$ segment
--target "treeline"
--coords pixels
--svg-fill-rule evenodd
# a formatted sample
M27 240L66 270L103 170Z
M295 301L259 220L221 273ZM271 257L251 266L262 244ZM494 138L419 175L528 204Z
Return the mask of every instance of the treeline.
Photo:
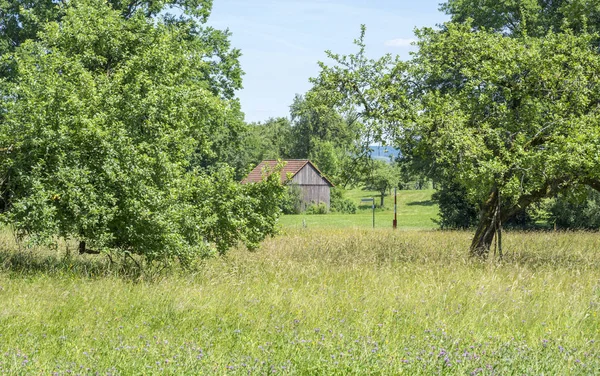
M336 185L332 199L333 211L355 212L356 208L349 204L343 197L344 188L359 186L378 191L382 194L380 205L384 204L383 197L395 187L399 188L422 187L424 179L403 164L401 159L393 157L388 160L376 160L372 158L372 147L375 138L365 133L366 128L356 116L348 115L344 116L331 107L324 106L318 98L311 97L309 92L307 96L296 95L290 107L289 117L272 118L263 122L249 123L239 135L234 151L228 155L227 163L236 167L238 179L242 179L252 167L267 159L310 159L327 178ZM284 213L295 213L299 211L299 205L291 204L294 200L294 192L288 190L288 197L283 205Z
M370 140L364 136L364 127L356 118L344 117L332 108L324 106L314 98L296 95L290 107L289 117L272 118L262 122L247 124L245 131L240 135L241 151L234 156L230 163L237 166L241 177L245 173L249 166L253 166L266 159L310 159L334 184L346 186L360 181L363 177L361 173L369 166L365 157L368 150Z

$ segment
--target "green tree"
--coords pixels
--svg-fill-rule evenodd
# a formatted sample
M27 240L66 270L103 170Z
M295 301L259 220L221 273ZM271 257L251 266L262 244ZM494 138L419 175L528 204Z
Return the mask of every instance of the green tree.
M415 150L424 159L429 159L442 176L455 179L467 188L469 196L476 202L481 202L480 221L470 249L474 255L486 255L493 239L495 227L531 204L585 180L594 185L597 178L599 141L597 104L599 99L597 70L600 66L600 59L592 44L593 35L551 34L543 38L506 38L496 33L472 32L469 24L448 26L444 33L424 29L420 34L420 50L416 60L417 72L428 89L420 98L425 110L419 120L418 133L425 136Z
M240 132L238 132L238 138L228 144L226 149L217 156L219 161L225 162L235 168L238 180L242 179L255 167L263 160L269 159L274 160L289 158L292 141L290 141L291 127L290 121L286 118L271 118L264 122L245 124Z
M449 0L441 5L440 9L450 15L453 23L463 23L469 20L472 27L476 29L483 29L514 36L521 36L525 35L542 37L551 32L559 32L567 30L571 30L577 33L585 32L594 33L600 31L600 5L597 1L581 0L507 0L503 1L487 0Z
M443 183L433 195L432 199L438 202L439 208L439 219L438 223L441 229L468 229L474 227L477 223L477 216L478 212L476 205L466 199L468 191L465 188L458 184Z
M543 38L527 37L507 38L500 34L473 30L472 24L450 24L441 31L425 29L418 32L420 50L411 62L402 62L387 55L376 61L365 58L362 38L356 41L360 49L357 55L343 56L328 54L338 64L330 67L323 64L320 76L313 81L329 93L339 109L358 109L372 133L391 137L405 154L420 162L439 181L455 181L465 188L470 201L480 203L481 213L471 248L472 255L487 256L496 226L532 203L576 184L587 184L599 189L600 159L600 134L598 105L600 101L599 80L600 59L593 42L595 35L551 34Z
M310 158L328 178L336 184L346 185L352 183L356 183L363 175L356 172L365 170L368 152L369 139L364 137L361 124L353 113L340 113L330 106L329 102L321 95L324 94L315 88L303 96L297 95L290 109L292 124L290 157L295 158Z
M600 229L600 192L587 187L577 187L581 189L570 190L562 193L544 203L542 207L549 213L548 220L551 224L555 224L557 228L566 229L581 229L596 230Z
M369 174L365 178L364 184L369 189L380 191L380 206L384 207L384 198L392 188L397 187L400 181L400 171L396 165L382 161L376 160L372 162L372 166Z
M346 129L346 124L341 116L330 108L320 106L315 101L311 101L300 95L296 95L290 108L290 112L293 128L293 141L294 141L292 153L296 158L307 158L311 153L315 147L314 140L323 141L337 140L340 143L344 143L347 136Z
M10 224L31 242L53 242L58 237L77 239L101 251L143 255L149 261L166 261L175 258L185 262L198 255L225 251L240 240L252 248L265 236L272 233L283 188L276 178L257 185L241 186L235 181L231 168L200 169L192 164L195 156L211 157L215 141L212 136L223 131L231 117L236 117L240 107L227 90L238 85L214 71L213 50L195 30L193 21L181 23L149 18L147 8L139 8L127 17L100 0L75 0L62 7L63 17L42 27L37 40L28 40L2 59L13 63L14 77L0 82L1 109L4 118L0 123L0 174L2 205L1 220Z
M193 32L201 35L207 47L212 48L214 59L210 65L214 72L219 72L219 76L227 80L242 72L236 64L228 65L231 60L221 59L224 55L231 54L240 55L238 50L228 51L228 33L210 28L198 28L197 24L206 23L212 7L212 0L109 0L105 3L126 19L142 15L147 18L155 18L170 8L175 7L183 11L183 15L176 17L165 14L164 19L172 23L187 23ZM68 2L63 0L38 0L34 1L14 0L0 0L0 55L12 52L27 40L37 40L39 32L44 30L46 23L54 21L58 22L64 17ZM10 61L5 61L0 68L0 76L10 75Z

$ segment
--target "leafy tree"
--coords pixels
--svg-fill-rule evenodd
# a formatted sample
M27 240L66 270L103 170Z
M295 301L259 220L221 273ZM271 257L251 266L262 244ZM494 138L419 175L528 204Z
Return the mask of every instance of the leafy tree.
M330 106L328 102L321 96L321 92L313 89L304 96L297 95L291 107L292 128L290 157L295 158L310 158L328 178L336 184L346 185L352 182L356 182L360 175L356 173L365 169L368 140L362 137L362 125L353 114L347 114L343 116Z
M426 28L418 32L420 50L411 62L403 62L388 55L376 61L365 58L362 38L357 41L359 54L343 56L328 54L338 64L330 67L321 64L321 74L313 82L328 94L338 109L358 111L372 134L393 139L403 152L419 162L437 181L455 181L465 188L470 201L480 203L481 213L471 248L472 255L487 256L496 226L531 204L576 184L587 184L599 189L600 159L600 134L598 106L600 102L599 80L600 58L593 44L594 35L550 34L543 38L528 37L506 38L500 34L473 30L472 24L449 24L441 32Z
M372 169L364 182L366 187L380 192L380 206L384 207L384 197L392 188L397 187L400 181L400 170L393 164L387 163L383 161L375 160L372 164Z
M164 14L165 21L172 23L187 24L191 32L199 36L205 44L205 50L213 55L212 62L206 68L213 71L224 82L232 79L240 84L239 76L241 71L237 63L231 64L232 60L224 57L233 56L239 57L239 50L229 50L228 33L210 28L199 28L198 24L206 23L212 7L212 0L107 0L106 4L119 13L121 17L127 19L142 16L152 19ZM46 23L55 21L60 23L69 2L62 0L38 0L34 1L14 0L0 0L0 55L13 51L27 40L36 40L39 32L44 30ZM0 76L11 75L10 62L5 61L0 68ZM168 15L165 11L173 7L183 10L183 15L176 17ZM231 97L234 92L230 91Z
M463 23L470 19L472 27L478 29L482 28L507 35L520 36L527 35L531 36L542 37L551 32L560 32L566 30L571 30L577 33L585 32L594 33L600 31L600 5L597 1L579 0L507 0L503 1L487 0L449 0L441 5L441 10L452 16L453 23Z
M477 224L477 218L478 210L475 204L467 200L467 190L459 184L443 183L433 195L432 199L438 202L439 208L439 219L438 224L443 229L467 229L471 228Z
M195 156L211 158L215 141L212 136L223 131L231 117L236 117L239 109L237 101L228 99L228 89L236 87L235 80L224 79L213 70L213 51L195 31L193 23L176 23L148 18L149 8L140 8L123 18L122 12L99 0L75 0L62 7L63 17L42 27L37 40L28 40L2 59L13 64L15 76L0 83L2 121L0 125L0 165L2 208L0 219L14 226L18 233L33 242L53 242L58 237L78 239L100 251L142 255L149 261L167 261L176 257L184 263L194 256L216 252L222 253L240 240L253 249L264 236L272 233L283 188L276 178L257 185L238 186L230 168L199 169L192 164Z
M599 161L596 156L599 147L597 103L600 99L596 72L600 65L599 56L592 46L592 35L551 34L543 38L506 38L496 34L471 31L470 25L449 25L444 33L425 30L419 33L421 49L417 57L417 72L428 89L420 98L426 111L419 118L418 133L425 136L414 150L443 176L456 178L476 201L482 202L480 220L471 248L473 254L482 255L488 252L498 221L503 222L532 203L580 181L596 181Z
M330 207L332 212L351 214L355 214L357 212L358 208L354 201L348 198L344 197L344 190L339 187L331 187Z
M319 169L322 172L326 175L336 184L340 182L343 171L343 164L347 156L341 148L336 146L333 141L324 141L317 139L312 139L312 149L308 157Z
M298 158L305 158L310 155L314 147L314 140L327 141L335 140L341 144L345 143L348 137L346 125L342 117L336 112L329 108L322 106L317 103L297 94L290 108L290 113L293 125L293 133L294 147L291 153Z
M250 124L249 129L249 140L254 143L247 146L253 148L256 155L252 161L256 164L262 160L267 159L283 159L287 158L291 155L292 141L290 140L292 131L292 127L290 121L286 118L281 117L269 119L263 123L258 123Z
M556 224L557 228L566 229L581 229L596 230L600 229L600 192L587 187L580 187L583 189L572 190L562 193L551 199L543 205L549 214L548 222Z
M234 167L236 171L236 177L240 180L247 176L248 172L262 161L266 159L275 160L288 158L291 145L290 137L291 131L291 125L289 119L281 117L269 119L264 122L245 124L240 132L238 132L238 138L230 142L225 149L219 155L214 157L219 161L223 161Z

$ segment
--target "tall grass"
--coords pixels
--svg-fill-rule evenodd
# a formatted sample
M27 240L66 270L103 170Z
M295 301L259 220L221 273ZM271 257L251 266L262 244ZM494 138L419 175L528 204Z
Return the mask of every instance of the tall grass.
M600 235L593 233L508 233L504 240L506 256L502 262L470 260L466 251L472 234L463 232L364 230L351 229L330 231L308 229L290 230L282 236L268 240L255 254L239 248L225 257L200 262L192 271L172 270L149 279L99 257L64 256L64 250L16 250L9 237L0 238L0 374L200 374L399 374L595 374L600 368Z

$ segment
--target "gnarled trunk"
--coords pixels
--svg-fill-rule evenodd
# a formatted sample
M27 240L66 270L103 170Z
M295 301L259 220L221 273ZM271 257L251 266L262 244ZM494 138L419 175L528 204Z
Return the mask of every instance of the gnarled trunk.
M557 179L556 181L550 181L541 186L539 189L520 197L518 201L514 204L507 205L501 209L499 189L495 187L482 207L478 226L474 237L471 244L470 251L471 256L483 257L487 257L498 228L501 230L501 224L513 216L521 210L525 210L529 205L556 192L560 185L564 180ZM500 257L502 257L501 250L501 232L498 232L498 243L500 250ZM598 189L600 189L600 184L598 184Z
M485 258L488 254L496 232L497 227L499 208L500 204L498 190L496 187L491 193L488 199L484 204L480 212L479 223L475 234L471 244L470 251L471 256L475 256Z

